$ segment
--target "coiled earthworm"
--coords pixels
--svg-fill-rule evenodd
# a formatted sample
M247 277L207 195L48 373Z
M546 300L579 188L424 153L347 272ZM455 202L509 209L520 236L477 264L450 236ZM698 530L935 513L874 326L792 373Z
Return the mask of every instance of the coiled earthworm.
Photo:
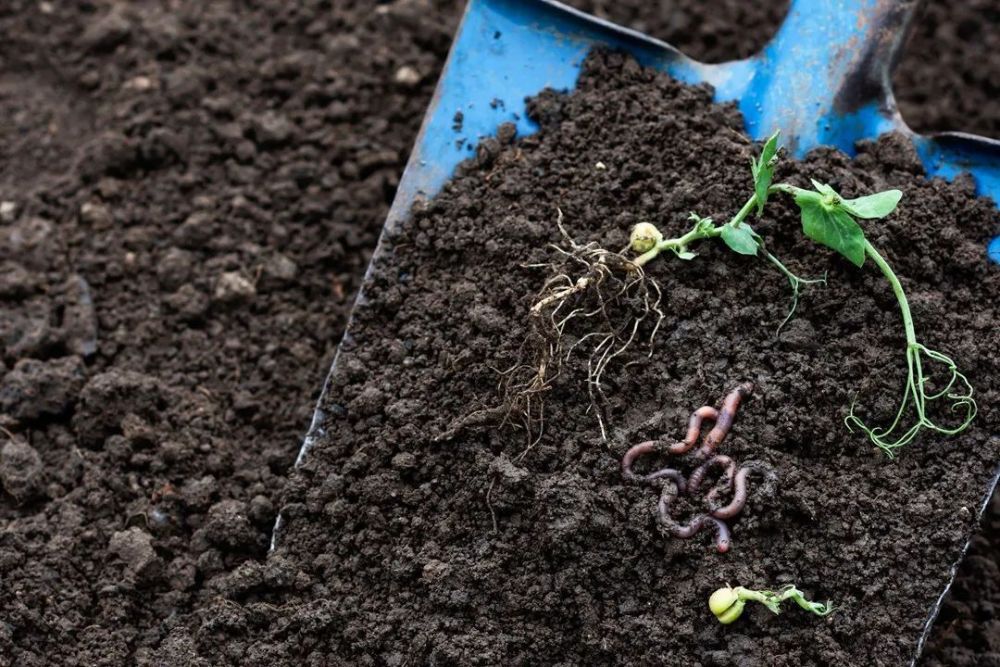
M745 506L748 495L747 479L751 473L757 473L765 476L766 489L770 490L774 483L776 476L772 468L766 464L759 462L749 462L740 468L736 473L733 486L734 488L733 499L726 505L710 511L712 516L719 519L730 519L741 513ZM710 504L714 499L710 493L708 499ZM693 488L693 481L690 486Z
M702 464L691 473L688 479L688 488L691 493L696 493L709 470L714 467L719 466L722 468L722 475L720 479L720 485L729 488L732 486L734 475L736 471L736 464L730 457L723 455L714 455Z
M639 475L632 470L632 466L637 458L646 454L655 452L658 444L654 441L647 441L631 447L623 457L621 466L623 475L626 479L633 481L651 481L662 478L666 478L672 480L681 494L686 490L686 484L683 475L677 470L666 467L645 475Z
M719 412L713 428L704 439L703 444L697 455L702 459L712 455L717 447L721 444L728 434L734 421L736 413L742 401L749 396L753 389L753 383L746 382L741 384L725 397L722 408Z
M703 529L714 527L716 531L715 545L719 553L726 553L730 547L731 537L729 527L723 520L703 514L693 517L686 525L677 523L669 513L669 505L662 497L658 509L660 523L672 536L683 539L691 538Z
M747 480L752 472L764 473L767 485L772 485L775 479L774 471L764 463L751 462L737 469L732 458L714 453L729 433L741 403L753 391L753 384L745 381L725 396L721 410L708 406L703 406L692 413L684 440L664 447L667 454L684 454L693 449L700 435L702 423L706 420L715 422L714 426L704 439L702 445L693 455L693 462L700 463L687 480L677 469L666 467L644 475L637 474L632 468L636 460L645 455L665 451L657 441L645 441L630 448L623 457L621 464L623 477L629 481L652 482L663 479L660 498L657 505L658 521L662 528L672 536L684 539L692 537L703 529L714 528L716 533L716 549L723 554L730 548L731 535L729 527L725 520L735 517L743 510L748 497ZM686 524L680 524L671 516L670 506L679 495L696 493L712 468L721 468L721 476L705 498L710 513L696 515ZM733 492L733 498L727 505L715 508L717 496Z
M689 422L687 433L683 441L673 444L668 447L668 452L672 454L682 454L686 453L693 448L696 443L701 432L701 425L704 420L714 421L718 419L719 415L718 411L714 407L708 406L703 406L692 413Z
M659 522L672 536L683 539L691 538L703 529L712 527L716 528L716 547L719 553L727 552L731 543L731 535L729 527L723 520L707 515L701 514L694 517L686 524L679 524L672 516L670 510L670 504L677 496L679 492L676 486L668 485L663 488L657 508Z

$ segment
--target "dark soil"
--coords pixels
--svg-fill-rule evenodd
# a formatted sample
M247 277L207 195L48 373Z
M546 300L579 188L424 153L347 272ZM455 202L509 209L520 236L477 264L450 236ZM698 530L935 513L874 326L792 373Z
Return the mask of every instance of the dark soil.
M440 442L437 437L474 410L498 405L497 372L525 359L526 314L548 274L537 265L553 260L558 205L574 238L622 248L632 223L654 219L678 235L690 210L725 220L748 195L750 146L735 107L712 105L709 89L685 87L617 55L592 55L573 94L543 93L528 106L541 132L509 146L479 153L442 192L386 240L325 399L323 431L287 488L286 523L274 560L297 572L293 585L320 602L326 625L316 654L353 664L524 664L762 664L902 664L911 657L927 615L974 525L977 508L1000 453L998 432L995 304L982 296L1000 290L1000 269L986 262L984 246L1000 224L993 202L973 198L971 181L927 181L909 141L893 135L863 146L856 162L829 150L781 167L780 178L800 184L815 176L852 196L896 186L907 194L897 214L867 229L905 279L924 340L955 355L979 391L980 415L972 429L952 439L927 433L893 463L843 426L844 413L858 390L867 420L889 421L905 377L901 326L892 293L872 266L860 271L801 237L795 207L780 201L756 227L799 273L829 272L829 287L808 290L791 325L776 339L775 329L789 306L788 284L768 265L708 243L690 263L666 259L650 264L647 273L664 286L664 321L652 358L637 345L607 377L610 440L604 444L582 382L588 357L573 354L546 396L545 432L535 444L513 427L468 429ZM761 460L775 467L781 479L775 497L758 497L735 526L732 552L715 554L706 535L689 541L668 539L654 528L655 491L622 483L619 460L630 445L650 437L680 438L689 411L714 402L744 379L757 386L724 450L739 460ZM833 599L842 609L824 621L791 611L779 619L758 608L731 628L721 628L704 606L710 592L727 582L763 588L794 582L818 599ZM236 600L261 599L236 576L228 593Z
M375 11L375 3L125 3L44 3L4 2L0 10L0 201L6 201L0 226L0 421L12 437L0 435L0 622L0 665L164 664L152 651L180 618L217 593L220 575L265 556L284 478L295 457L348 312L451 38L456 2L400 3Z
M686 54L701 61L714 63L748 57L760 51L776 32L788 10L790 0L770 0L766 2L753 3L740 0L716 0L696 2L672 0L649 2L641 0L571 0L568 4L618 24L627 26L663 40L679 48Z
M1000 91L1000 5L993 0L926 0L918 13L911 36L893 79L895 91L903 117L910 126L920 132L943 131L961 131L980 134L1000 139L1000 109L997 102Z
M1 438L0 557L0 664L195 664L196 635L214 663L248 661L241 639L224 648L205 645L222 630L229 638L270 621L278 632L301 620L292 612L255 604L243 611L215 598L236 566L259 588L281 590L288 577L280 558L260 567L282 489L420 120L463 3L459 0L421 0L281 3L113 2L54 3L14 0L0 5L0 198L0 282L0 422L14 437ZM658 35L705 61L721 61L755 52L771 34L785 9L726 0L665 2L574 3ZM959 582L956 605L946 607L942 656L982 653L997 634L976 620L988 618L1000 592L981 583L981 566ZM318 634L324 628L312 604L301 611Z

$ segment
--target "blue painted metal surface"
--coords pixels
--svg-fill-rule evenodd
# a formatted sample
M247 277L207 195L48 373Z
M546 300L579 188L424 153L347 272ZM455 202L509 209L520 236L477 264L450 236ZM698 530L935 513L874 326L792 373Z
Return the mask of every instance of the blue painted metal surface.
M950 178L965 170L974 174L978 192L1000 200L1000 142L969 135L920 136L910 131L898 113L889 84L891 65L912 16L916 0L793 0L782 27L762 52L748 59L716 65L703 64L686 57L668 44L586 15L549 0L471 0L403 178L387 224L391 226L406 216L416 196L432 197L483 137L493 135L502 122L513 121L522 135L537 130L525 114L525 99L546 87L571 90L577 80L584 57L594 45L603 45L631 52L643 65L654 66L685 82L713 84L718 101L736 101L745 117L748 133L758 140L781 128L784 145L799 157L819 145L831 145L853 154L855 142L896 129L912 137L929 175ZM1000 262L1000 240L990 245L989 255Z

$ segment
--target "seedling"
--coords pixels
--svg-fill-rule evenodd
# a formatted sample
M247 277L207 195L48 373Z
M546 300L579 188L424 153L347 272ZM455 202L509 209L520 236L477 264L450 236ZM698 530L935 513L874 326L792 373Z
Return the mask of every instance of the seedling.
M660 487L661 493L657 506L657 520L662 530L673 537L688 539L706 529L715 529L715 546L720 553L728 552L731 544L731 532L727 521L736 517L744 510L748 496L747 480L751 474L761 474L765 479L765 492L770 492L777 478L771 467L761 462L751 461L739 467L730 457L715 453L728 434L740 404L752 391L752 383L743 383L726 396L721 411L709 406L703 406L692 413L685 439L662 449L657 441L647 441L631 447L623 457L621 465L623 477L629 481L650 484ZM705 496L707 511L692 518L686 523L679 522L673 517L672 506L679 495L694 496L698 494L707 475L714 467L723 470L718 482ZM686 455L698 465L687 479L678 469L666 467L644 475L637 474L632 468L640 457L658 453L673 455ZM704 439L702 447L692 452L701 432L702 423L707 420L716 422ZM731 501L721 505L720 498L731 495Z
M845 420L849 430L858 427L891 458L896 450L912 442L924 428L951 436L968 428L978 411L971 384L949 356L919 343L904 289L886 260L867 239L857 219L882 219L894 211L903 194L897 189L851 199L845 198L828 185L813 180L811 190L784 183L773 184L778 148L778 132L766 141L759 157L751 159L754 192L730 220L722 225L692 212L692 227L683 235L667 239L655 225L644 221L632 229L629 248L636 256L607 251L592 243L582 245L572 240L562 225L561 211L558 224L569 246L556 248L563 260L549 266L556 276L547 282L531 310L534 339L528 347L535 350L533 363L519 364L505 374L503 384L508 412L520 410L529 424L534 420L533 405L541 415L541 394L549 388L564 359L576 349L590 345L586 385L604 437L602 378L610 363L642 337L651 347L663 316L660 306L662 289L643 268L664 253L685 261L697 259L693 247L700 241L718 238L735 253L763 257L787 278L792 289L791 308L777 331L794 315L802 286L826 283L826 277L809 279L796 275L766 248L765 240L745 221L753 212L762 216L770 195L790 194L800 210L803 233L809 238L838 252L859 268L870 257L894 290L904 322L908 376L896 416L888 426L870 427L856 415L853 403ZM958 418L954 425L941 424L929 415L930 404L945 398ZM929 361L945 367L945 380L932 389L924 366ZM565 343L568 323L590 320L589 329L570 344ZM640 333L643 321L656 319L648 336ZM911 408L916 421L908 426L904 420ZM514 379L527 370L528 380Z
M747 602L752 601L759 602L776 614L780 614L780 604L786 600L792 600L801 608L819 616L826 616L835 610L831 603L823 604L807 600L804 594L793 585L785 586L776 592L765 590L753 590L738 586L734 588L728 585L715 591L709 598L709 607L712 612L722 624L727 625L736 621L741 615Z

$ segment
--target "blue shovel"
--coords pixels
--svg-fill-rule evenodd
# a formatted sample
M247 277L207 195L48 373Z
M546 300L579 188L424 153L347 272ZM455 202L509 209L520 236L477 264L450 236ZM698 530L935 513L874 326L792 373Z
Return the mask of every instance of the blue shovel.
M920 135L909 129L899 114L891 91L890 73L917 5L916 0L792 0L789 14L773 39L761 52L747 59L721 64L704 64L690 59L669 44L584 14L552 0L470 0L389 213L385 228L394 229L407 217L416 198L432 198L482 138L493 136L502 123L514 121L521 137L538 130L525 111L525 99L546 88L573 89L586 53L597 45L629 52L643 65L655 67L686 83L709 83L714 87L716 102L737 101L751 137L760 141L780 128L783 145L799 158L817 146L832 146L853 155L855 142L898 130L911 138L929 176L952 178L965 171L973 174L978 192L1000 201L1000 141L959 133ZM299 456L300 463L322 431L323 416L318 409ZM915 663L945 594L945 588L929 615L914 656ZM990 243L987 252L992 260L1000 263L1000 236ZM994 478L979 509L980 516L997 482ZM274 534L280 540L281 517Z

